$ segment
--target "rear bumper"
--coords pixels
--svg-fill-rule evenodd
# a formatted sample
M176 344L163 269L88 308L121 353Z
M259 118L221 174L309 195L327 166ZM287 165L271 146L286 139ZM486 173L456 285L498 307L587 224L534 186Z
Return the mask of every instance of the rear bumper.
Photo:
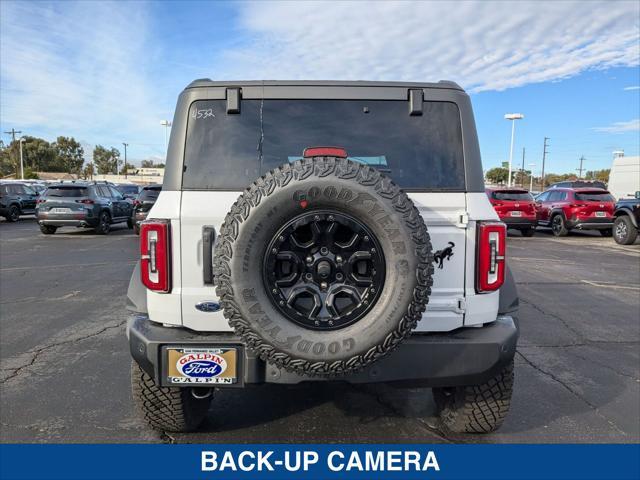
M516 321L510 316L499 316L496 321L480 328L462 328L452 332L432 334L415 334L401 344L396 351L358 373L332 378L331 381L341 381L352 383L394 382L433 387L481 384L487 381L514 357L519 332ZM241 340L232 333L201 333L181 328L165 327L150 321L146 315L136 314L128 320L127 331L131 353L136 362L159 384L166 386L167 365L162 356L162 346L237 347L239 355L238 383L227 388L266 383L295 384L307 381L327 381L323 378L307 377L286 371L262 361L246 348Z
M596 218L598 217L591 217L581 218L579 217L575 219L570 219L566 221L566 226L571 229L580 229L584 230L593 229L607 229L613 227L614 218L612 217Z
M535 228L537 225L537 219L534 217L501 217L500 220L507 225L507 228Z
M40 212L36 215L39 225L58 226L92 227L97 225L99 220L97 217L89 216L85 213L61 214L56 215Z

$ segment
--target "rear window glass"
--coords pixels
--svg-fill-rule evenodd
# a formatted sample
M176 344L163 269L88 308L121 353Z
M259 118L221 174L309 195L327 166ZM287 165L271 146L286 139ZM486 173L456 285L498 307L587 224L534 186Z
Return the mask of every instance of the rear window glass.
M138 187L134 185L117 185L116 188L120 193L125 194L138 194Z
M444 190L463 191L465 185L462 137L458 106L449 102L424 102L422 116L409 116L407 101L320 100L242 100L241 114L227 114L225 100L195 102L191 105L188 123L183 182L183 189L208 189L241 190L256 178L281 164L300 159L305 148L316 146L336 146L344 148L352 160L368 164L384 172L403 188L409 190Z
M497 192L497 191L492 193L492 197L497 200L510 201L533 201L533 198L531 194L527 192L513 191L503 191Z
M156 188L152 189L144 189L140 194L138 199L141 201L156 200L158 197L160 193L161 189L160 188L154 189Z
M615 201L613 197L610 193L606 192L580 192L582 193L575 192L575 200L587 201L600 202L611 202Z
M45 196L50 197L81 197L88 196L89 193L87 188L80 187L74 186L57 186L55 187L49 187L45 193Z

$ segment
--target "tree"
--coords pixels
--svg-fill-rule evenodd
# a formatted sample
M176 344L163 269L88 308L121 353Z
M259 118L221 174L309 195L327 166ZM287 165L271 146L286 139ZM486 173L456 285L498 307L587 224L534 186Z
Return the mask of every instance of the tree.
M88 179L92 178L95 173L95 171L93 163L89 163L83 168L82 175L83 179Z
M149 159L147 160L143 160L141 163L141 167L144 168L164 168L166 164L162 163L154 163L153 160Z
M58 158L54 145L41 138L29 136L24 136L23 149L23 160L25 168L29 167L34 171L65 172L64 166ZM16 161L19 166L19 141L12 142L12 149L15 149Z
M491 182L497 184L505 183L508 178L508 168L496 167L491 169L486 172L486 178Z
M93 162L95 165L98 174L110 174L118 172L118 165L120 162L120 154L119 150L115 148L107 149L100 145L96 145L93 152Z
M610 171L610 169L603 169L601 170L591 171L587 171L585 175L585 179L590 180L596 180L608 183L609 179Z
M84 150L80 144L72 137L59 136L54 144L53 144L56 151L57 161L64 167L64 171L79 175L81 172L84 161Z

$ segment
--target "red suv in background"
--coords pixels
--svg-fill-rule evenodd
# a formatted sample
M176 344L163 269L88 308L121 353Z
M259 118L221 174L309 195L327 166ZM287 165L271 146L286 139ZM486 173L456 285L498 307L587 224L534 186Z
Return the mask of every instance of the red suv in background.
M585 230L590 229L596 229L604 236L611 236L614 219L615 201L612 195L604 189L592 188L554 188L544 192L536 197L536 207L538 215L538 225L551 226L554 236L566 236L570 230L575 229Z
M535 228L537 224L537 217L534 199L528 191L523 189L509 188L502 188L500 189L485 189L486 193L500 220L506 224L507 228L520 230L523 236L530 237L535 233Z

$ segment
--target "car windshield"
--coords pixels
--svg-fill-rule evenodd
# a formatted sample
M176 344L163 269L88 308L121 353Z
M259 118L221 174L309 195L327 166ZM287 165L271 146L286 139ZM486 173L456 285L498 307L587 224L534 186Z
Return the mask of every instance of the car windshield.
M615 201L612 195L608 192L576 192L575 195L576 200L584 201L599 202L611 202Z
M45 193L45 197L83 197L88 196L88 189L84 187L72 186L55 186L53 187L49 187Z
M138 200L141 201L155 201L158 197L160 193L161 189L162 188L145 188L140 194Z
M256 178L281 164L299 159L306 147L333 146L344 148L352 160L368 164L386 173L403 188L409 190L431 190L464 191L465 181L460 114L456 104L449 102L424 102L422 115L409 116L407 101L361 100L268 100L242 100L241 114L227 114L225 100L194 102L191 106L188 122L183 181L183 189L205 189L242 190Z
M525 191L493 191L492 197L497 200L510 201L533 201L533 198L531 194Z

